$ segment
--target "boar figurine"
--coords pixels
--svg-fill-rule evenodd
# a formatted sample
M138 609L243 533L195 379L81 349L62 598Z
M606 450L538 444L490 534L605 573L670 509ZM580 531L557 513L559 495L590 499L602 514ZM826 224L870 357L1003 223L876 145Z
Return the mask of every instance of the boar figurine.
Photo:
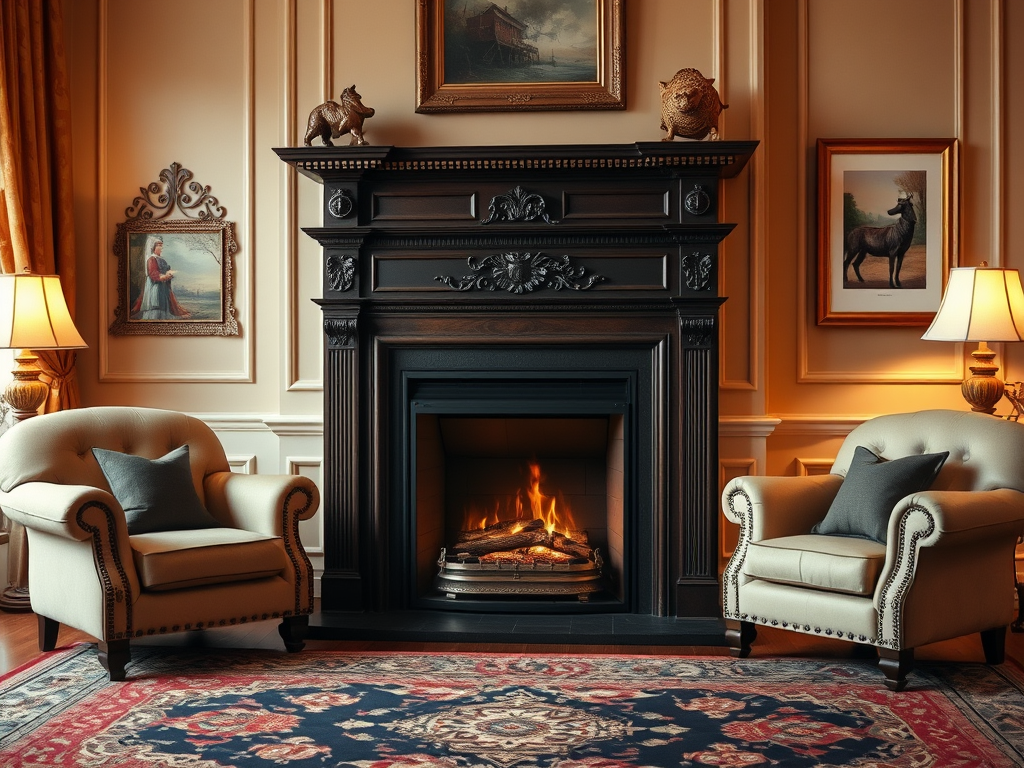
M705 78L697 69L685 68L678 71L669 82L660 82L662 113L662 129L668 132L662 141L671 141L676 136L697 140L719 140L718 121L722 110L729 106L723 104L717 91L713 86L714 79Z

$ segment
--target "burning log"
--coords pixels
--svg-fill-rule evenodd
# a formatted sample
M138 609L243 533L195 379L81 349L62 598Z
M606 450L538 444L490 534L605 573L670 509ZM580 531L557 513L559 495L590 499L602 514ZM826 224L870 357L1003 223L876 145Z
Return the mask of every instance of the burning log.
M554 533L551 538L551 542L549 545L552 549L579 557L590 559L593 551L587 544L576 541L560 533Z
M535 518L530 520L516 519L498 522L481 529L466 530L458 532L457 539L458 543L473 541L498 535L502 535L513 530L518 526L520 530L529 530L543 528L543 520Z
M457 544L455 548L457 554L480 555L494 552L514 550L521 548L548 544L549 533L541 526L526 529L510 534L499 534Z

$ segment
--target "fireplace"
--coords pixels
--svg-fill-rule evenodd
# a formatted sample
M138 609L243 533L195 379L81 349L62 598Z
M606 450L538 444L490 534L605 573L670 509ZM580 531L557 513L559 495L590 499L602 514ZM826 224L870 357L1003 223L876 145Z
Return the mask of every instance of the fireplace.
M720 616L717 564L717 407L718 333L717 248L732 226L717 222L718 184L741 170L757 144L753 142L658 142L630 145L418 148L376 147L276 149L281 159L324 186L323 224L304 230L323 246L325 366L325 570L322 580L322 614L386 615L391 626L403 626L403 616L515 615L661 617L716 620ZM574 521L555 532L534 522L529 490L571 511ZM483 553L488 545L466 545L477 529L500 522L515 530L510 549ZM490 519L471 523L474 508Z

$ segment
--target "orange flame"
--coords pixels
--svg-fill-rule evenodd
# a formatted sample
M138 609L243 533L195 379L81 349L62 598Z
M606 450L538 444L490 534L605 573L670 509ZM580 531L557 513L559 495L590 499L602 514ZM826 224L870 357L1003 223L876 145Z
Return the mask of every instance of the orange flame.
M538 462L529 462L530 477L527 487L517 491L514 497L507 497L503 500L496 500L493 510L481 511L474 508L466 511L463 530L482 529L505 520L521 519L525 521L532 519L541 519L550 534L556 531L567 534L577 528L570 507L559 492L554 496L544 494L541 489L541 484L544 479ZM524 490L528 501L529 510L524 504L523 498ZM515 533L519 529L512 529L508 533Z

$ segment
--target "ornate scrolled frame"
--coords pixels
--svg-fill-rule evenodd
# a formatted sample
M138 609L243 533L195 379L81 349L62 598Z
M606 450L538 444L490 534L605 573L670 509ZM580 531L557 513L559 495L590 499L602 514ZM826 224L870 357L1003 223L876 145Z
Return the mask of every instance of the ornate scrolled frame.
M224 219L226 211L211 193L210 187L194 182L192 172L173 162L168 168L162 170L158 180L143 188L125 212L127 220L118 224L112 250L118 261L118 282L115 318L109 328L110 335L175 335L198 336L235 336L240 334L233 302L233 257L238 248L234 233L234 223ZM184 319L176 320L132 320L130 316L129 237L137 233L221 233L221 319L217 321ZM167 219L176 207L186 218Z
M471 84L452 84L444 82L444 3L440 0L417 0L417 74L416 113L445 113L493 111L626 109L624 4L623 0L594 0L598 21L598 49L597 82L512 83L490 82Z

